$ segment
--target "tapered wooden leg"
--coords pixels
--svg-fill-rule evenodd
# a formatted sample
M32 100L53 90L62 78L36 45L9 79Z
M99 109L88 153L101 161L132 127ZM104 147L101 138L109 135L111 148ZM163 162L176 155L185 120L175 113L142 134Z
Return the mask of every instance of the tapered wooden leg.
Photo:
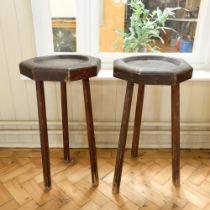
M127 135L128 127L130 112L131 105L133 92L133 88L134 84L132 82L128 82L126 91L124 105L122 118L121 127L119 138L117 154L116 160L114 177L113 182L113 187L112 189L113 193L118 193L119 191L121 179L122 169L123 165L124 153Z
M138 89L137 99L136 106L135 117L134 124L133 137L131 153L131 157L134 159L137 158L138 154L139 143L140 131L142 115L143 104L144 94L144 85L139 84Z
M68 118L67 101L66 84L66 82L61 82L61 102L62 116L62 120L63 136L63 147L64 155L64 159L66 162L70 162L69 145L69 140L68 123Z
M51 179L50 170L49 151L48 137L47 128L46 109L45 104L44 85L43 81L36 81L37 103L38 105L39 127L40 129L40 136L41 150L42 158L43 174L44 178L45 190L49 190L51 187Z
M88 137L89 150L91 169L92 181L93 185L98 185L98 174L97 159L95 141L94 129L93 120L92 110L91 97L90 88L89 79L84 79L83 82L84 100L85 104L86 118L87 127Z
M180 184L180 98L179 85L173 85L171 88L171 95L172 115L172 181L175 186L179 186Z

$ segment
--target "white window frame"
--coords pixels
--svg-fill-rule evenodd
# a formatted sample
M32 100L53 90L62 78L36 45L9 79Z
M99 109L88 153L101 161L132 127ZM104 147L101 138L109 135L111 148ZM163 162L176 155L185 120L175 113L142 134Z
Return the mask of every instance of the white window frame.
M102 67L106 69L111 68L113 60L119 58L135 55L139 53L113 53L99 52L99 34L100 14L99 16L100 8L100 0L76 0L76 18L77 50L76 54L85 54L95 56L101 58L102 62ZM187 61L197 69L210 69L210 26L209 22L210 18L210 0L201 0L200 10L198 20L196 31L196 35L194 44L193 49L193 53L165 53L164 52L164 56L179 57L184 59ZM35 35L36 47L38 57L39 56L53 54L59 54L54 52L53 47L53 43L52 30L50 8L49 4L50 0L31 0L33 18ZM161 54L162 56L163 53L157 53L157 55Z

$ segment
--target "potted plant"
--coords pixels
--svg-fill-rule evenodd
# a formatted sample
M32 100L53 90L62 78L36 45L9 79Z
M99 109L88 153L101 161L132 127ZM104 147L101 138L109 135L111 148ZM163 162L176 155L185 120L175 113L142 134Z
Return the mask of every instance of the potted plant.
M161 32L167 34L166 30L174 30L165 26L166 21L171 17L175 17L175 13L173 12L178 8L167 8L163 10L163 11L158 8L152 11L147 10L142 0L130 0L129 4L132 11L132 14L130 18L130 25L128 33L118 30L115 31L122 37L123 44L123 48L125 52L141 52L146 50L147 51L153 51L158 49L156 42L157 39L161 41L161 43L164 43L164 41L160 34Z

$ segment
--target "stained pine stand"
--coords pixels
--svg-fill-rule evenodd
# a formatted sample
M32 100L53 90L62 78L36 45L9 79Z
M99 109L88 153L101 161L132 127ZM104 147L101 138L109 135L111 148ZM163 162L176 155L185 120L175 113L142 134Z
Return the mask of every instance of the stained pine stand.
M63 136L64 160L70 163L71 159L69 153L69 139L68 120L67 103L66 82L71 81L82 80L83 84L84 97L85 105L88 139L90 159L92 178L92 183L97 186L98 182L98 173L95 140L92 111L91 98L89 79L91 77L97 76L98 72L100 68L100 60L96 58L87 56L75 55L60 55L56 56L50 56L38 57L34 58L24 61L19 65L21 74L25 75L35 81L36 85L38 112L39 119L40 137L42 159L43 171L45 190L49 190L51 187L50 162L49 152L48 135L44 89L44 82L49 81L60 82L61 88L61 100Z
M134 83L136 83L139 85L138 90L137 100L134 124L134 131L132 144L131 157L136 159L138 155L139 140L144 93L144 89L145 85L171 85L171 107L172 129L172 181L175 186L180 186L180 87L180 83L189 79L192 77L192 67L183 60L174 58L159 56L137 56L116 60L114 63L114 77L116 77L127 81L127 87L125 96L121 127L119 139L113 184L113 192L118 194L120 186L122 171L125 147L127 135L129 118L132 99Z

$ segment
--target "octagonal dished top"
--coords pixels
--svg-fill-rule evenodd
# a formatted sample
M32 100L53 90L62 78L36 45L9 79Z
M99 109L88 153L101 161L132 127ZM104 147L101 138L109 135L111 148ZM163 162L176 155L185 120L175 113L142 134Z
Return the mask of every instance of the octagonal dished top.
M192 76L193 68L186 62L182 59L160 56L135 56L131 57L120 59L114 61L114 77L116 77L124 80L131 81L136 83L156 85L174 85L182 82L191 78Z
M99 71L101 66L101 62L100 59L94 57L79 55L53 55L51 56L47 56L37 57L30 59L24 61L19 64L20 72L22 74L34 80L54 81L75 80L86 79L92 77L97 76L98 72Z

